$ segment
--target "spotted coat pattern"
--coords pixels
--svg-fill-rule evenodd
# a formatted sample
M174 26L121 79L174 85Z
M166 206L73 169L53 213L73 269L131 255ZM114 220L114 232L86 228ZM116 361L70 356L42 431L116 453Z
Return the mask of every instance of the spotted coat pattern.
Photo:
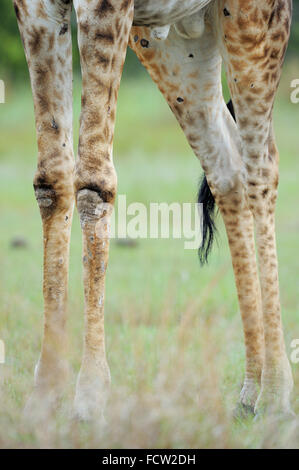
M44 233L44 273L45 327L42 354L37 368L35 393L40 401L50 390L59 389L64 380L65 362L64 358L68 252L73 203L76 199L82 228L85 299L85 334L83 359L76 390L75 411L83 419L102 413L110 380L104 344L104 291L105 273L108 260L110 212L107 203L113 203L116 193L116 176L112 156L112 149L118 89L128 43L136 53L164 95L202 166L225 223L231 253L244 329L246 352L246 375L240 398L240 409L248 410L290 413L291 372L285 349L281 320L274 216L278 182L278 154L273 130L272 111L289 36L292 4L289 0L61 0L15 0L14 4L30 72L35 108L39 156L37 172L34 181L35 194L40 207ZM82 106L78 157L75 168L72 152L71 60L70 15L72 3L76 10L82 73ZM229 113L222 98L221 75L223 60L236 113L236 124ZM256 247L258 252L259 270L256 259Z

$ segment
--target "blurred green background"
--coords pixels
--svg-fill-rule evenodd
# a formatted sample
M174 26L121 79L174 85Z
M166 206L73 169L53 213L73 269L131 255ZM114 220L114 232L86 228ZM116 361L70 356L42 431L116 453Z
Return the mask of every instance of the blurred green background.
M42 431L28 429L22 422L22 410L33 384L33 369L39 355L43 320L42 277L42 240L41 221L32 186L37 154L34 125L33 105L27 69L11 2L6 0L1 5L0 48L0 78L6 81L6 103L0 107L0 337L6 344L6 364L0 366L0 447L187 447L228 448L299 447L299 432L296 426L282 430L278 426L266 427L265 423L237 422L232 421L232 411L237 400L244 371L244 349L242 328L228 247L222 224L219 219L219 240L215 247L208 267L200 269L196 251L184 251L182 240L141 240L135 247L123 247L113 241L107 278L106 313L107 348L112 375L112 390L107 412L108 427L101 437L92 429L70 422L68 414L82 353L83 303L81 256L81 234L76 212L72 232L70 274L69 314L71 378L64 406L53 427L48 428L45 422ZM120 91L115 138L114 159L118 175L120 194L126 194L128 202L195 202L201 169L168 106L146 73L130 51ZM298 245L299 218L298 207L299 144L298 121L299 105L290 104L291 81L299 77L299 6L296 0L293 28L289 51L275 107L275 126L281 158L281 174L277 215L277 232L283 314L287 349L291 355L290 341L299 337L299 268ZM80 106L80 81L76 76L74 91L74 130L77 143ZM299 414L299 365L293 365L295 379L294 410ZM78 58L75 54L74 66L78 69Z

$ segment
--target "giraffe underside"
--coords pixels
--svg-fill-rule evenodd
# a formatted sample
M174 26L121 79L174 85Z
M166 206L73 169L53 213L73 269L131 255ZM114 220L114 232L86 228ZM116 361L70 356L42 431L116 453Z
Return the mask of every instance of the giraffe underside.
M163 26L176 23L184 18L197 13L213 1L214 0L135 0L134 7L134 25L139 26Z

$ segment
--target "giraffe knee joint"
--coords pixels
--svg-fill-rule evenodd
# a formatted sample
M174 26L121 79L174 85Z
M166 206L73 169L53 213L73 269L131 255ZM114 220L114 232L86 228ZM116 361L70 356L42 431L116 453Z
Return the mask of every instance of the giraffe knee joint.
M51 207L51 208L56 205L57 197L55 190L49 187L35 187L35 196L39 205L39 207L43 208L47 208Z
M58 203L58 197L57 193L53 187L49 186L40 186L34 184L35 197L39 206L42 218L49 218L55 211L57 207Z
M83 228L87 225L95 225L100 219L104 217L111 212L113 205L115 194L114 190L108 193L99 189L92 188L92 189L85 188L77 191L77 209L78 209L81 226Z
M77 206L79 214L81 226L83 227L87 224L92 223L96 223L100 217L102 210L103 205L103 201L98 192L94 190L86 189L80 189L77 194Z
M62 212L68 212L72 210L74 198L72 179L69 175L62 175L59 182L52 176L45 177L38 174L35 178L33 184L35 195L40 211L42 219L47 219L52 217L55 213Z
M60 191L51 185L38 185L34 184L35 197L39 206L40 211L42 219L48 219L54 216L54 214L63 212L67 213L72 210L73 202L73 190L71 185L65 185ZM66 220L70 219L68 214Z

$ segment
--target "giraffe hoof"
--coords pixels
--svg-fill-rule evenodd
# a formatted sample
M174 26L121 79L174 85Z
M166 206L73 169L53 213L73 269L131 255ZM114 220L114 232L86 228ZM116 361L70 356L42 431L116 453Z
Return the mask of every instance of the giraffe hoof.
M253 418L254 416L254 406L248 405L241 402L239 402L236 407L233 413L233 416L234 420L239 421L241 421Z
M110 373L107 365L95 374L94 370L92 375L83 369L79 373L73 407L73 418L79 421L91 421L100 423L104 422L103 414L108 396L110 385Z
M263 407L265 408L259 408L255 410L255 415L254 422L258 422L265 418L267 418L273 420L273 422L279 423L288 422L295 420L297 417L295 413L291 408L286 410L272 410L274 409Z
M255 422L265 417L276 419L279 421L287 421L295 419L296 415L292 409L288 399L285 399L285 397L273 396L265 396L261 395L257 401L254 412L255 412Z
M250 378L246 378L243 385L242 389L240 393L239 401L235 409L234 414L234 418L238 420L245 420L254 417L254 409L258 396L258 382L254 379Z
M58 406L59 402L59 396L55 392L43 390L37 387L35 388L29 397L25 405L23 412L23 418L26 423L30 423L32 425L36 425L44 423L47 421L49 421L54 414Z
M83 423L88 423L95 422L101 427L106 426L106 421L104 415L103 409L100 407L96 407L94 402L90 402L81 399L76 395L74 402L72 416L72 420Z

